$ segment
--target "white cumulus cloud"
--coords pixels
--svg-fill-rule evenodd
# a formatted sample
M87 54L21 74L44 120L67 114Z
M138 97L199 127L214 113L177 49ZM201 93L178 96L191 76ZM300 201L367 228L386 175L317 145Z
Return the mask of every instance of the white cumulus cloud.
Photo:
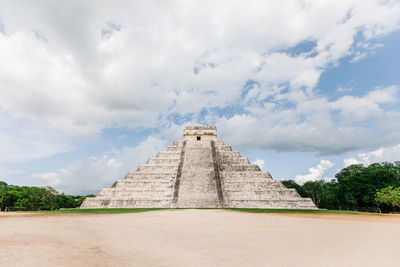
M312 167L308 169L309 173L304 175L299 175L301 174L295 176L294 180L297 184L302 185L307 182L310 181L316 181L320 180L324 177L326 181L331 179L329 178L324 176L324 175L328 169L333 168L334 164L328 160L321 160L319 164L315 167Z
M390 147L382 147L376 150L368 152L358 154L358 156L357 157L345 158L343 164L344 162L344 167L351 166L349 165L356 164L362 164L366 166L367 166L372 163L383 162L389 162L400 161L400 144Z
M275 104L262 106L258 104L259 108L250 108L248 114L235 115L229 118L225 117L216 119L216 123L225 140L242 148L258 148L273 149L277 151L317 151L322 155L337 154L369 146L375 147L384 141L390 140L399 135L397 131L378 132L380 138L376 137L371 129L350 123L355 121L362 123L374 118L384 121L389 117L384 108L384 104L390 104L397 100L398 89L397 85L385 88L378 88L361 97L353 97L345 96L333 101L321 96L310 96L300 91L292 91L285 96L296 106L282 110L281 106ZM334 115L337 110L341 110L340 117Z
M97 193L101 188L110 187L115 180L124 178L128 171L135 171L138 165L145 163L147 159L154 156L165 148L165 141L150 136L135 147L126 147L120 150L114 151L101 155L79 160L61 169L54 172L42 173L36 173L30 176L33 179L41 181L42 185L49 185L54 187L58 190L70 194L80 194Z

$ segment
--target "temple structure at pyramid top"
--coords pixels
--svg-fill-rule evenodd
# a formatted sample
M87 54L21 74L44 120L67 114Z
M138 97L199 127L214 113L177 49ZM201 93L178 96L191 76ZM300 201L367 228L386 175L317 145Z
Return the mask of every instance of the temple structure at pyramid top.
M217 139L217 130L215 126L185 126L184 129L184 140L194 140L198 141L205 140L212 140L216 141Z
M135 172L129 172L124 179L118 180L109 188L102 189L94 198L86 198L80 208L146 208L150 207L157 208L279 208L302 209L318 209L311 199L301 197L295 189L286 188L280 181L274 180L268 172L262 172L258 165L251 164L247 158L241 157L240 152L232 151L231 147L217 139L217 130L215 126L184 126L184 140L176 141L164 151L149 159L146 164L139 166Z

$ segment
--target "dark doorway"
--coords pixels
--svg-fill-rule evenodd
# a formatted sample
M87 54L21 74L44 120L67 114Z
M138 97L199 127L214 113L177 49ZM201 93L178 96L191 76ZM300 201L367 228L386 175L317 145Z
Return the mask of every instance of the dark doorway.
M199 136L197 136L197 140L200 141L201 139L201 137Z

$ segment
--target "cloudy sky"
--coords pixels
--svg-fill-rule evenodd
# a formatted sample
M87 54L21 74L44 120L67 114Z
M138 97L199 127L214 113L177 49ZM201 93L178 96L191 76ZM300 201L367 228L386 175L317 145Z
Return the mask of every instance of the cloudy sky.
M304 1L61 1L44 1L0 0L0 180L19 185L50 185L65 193L95 193L102 187L109 187L115 179L120 178L177 139L182 139L183 125L217 125L219 138L270 172L275 179L294 179L298 182L332 178L338 170L350 164L400 160L400 1Z

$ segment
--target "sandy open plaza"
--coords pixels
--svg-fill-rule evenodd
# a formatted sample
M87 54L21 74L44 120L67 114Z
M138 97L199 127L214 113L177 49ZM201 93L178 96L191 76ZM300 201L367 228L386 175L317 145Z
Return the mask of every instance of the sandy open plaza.
M161 210L145 212L118 214L76 214L0 213L0 266L7 266L400 266L400 215L354 215L293 213L289 214L262 214L223 210Z

